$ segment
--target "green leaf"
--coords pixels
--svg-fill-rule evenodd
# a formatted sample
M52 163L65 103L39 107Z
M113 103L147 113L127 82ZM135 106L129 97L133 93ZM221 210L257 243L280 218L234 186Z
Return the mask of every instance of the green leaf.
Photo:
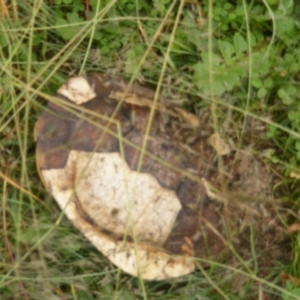
M241 55L241 53L247 50L247 43L243 36L239 33L235 33L234 37L233 38L234 47L236 55L239 56Z
M284 91L286 90L280 89L278 91L278 95L280 99L281 97L281 99L287 96L286 92Z
M234 53L234 47L229 42L225 41L218 41L218 46L221 53L226 63L229 65L231 61L232 56Z
M280 0L280 3L279 10L282 10L284 14L290 14L290 13L295 11L295 5L293 0Z
M268 78L263 81L263 86L266 88L272 88L273 84L273 80L270 78Z
M9 40L7 36L4 34L0 34L0 45L1 47L5 47L9 44Z
M300 142L298 140L295 145L296 149L299 150L300 150Z
M230 13L228 16L228 20L232 21L232 20L236 19L237 15L233 13Z
M262 98L266 96L267 92L267 90L263 87L259 89L257 95L259 98Z
M232 9L233 5L228 2L227 2L223 5L223 9L228 11Z
M250 43L252 48L256 46L257 44L257 40L255 35L251 32L250 33Z
M289 120L293 121L300 120L300 112L298 111L290 111L288 114L288 116Z
M293 103L293 99L287 94L285 90L281 89L278 90L278 95L280 99L281 97L283 104L287 105L291 105Z
M100 40L100 45L105 46L107 46L109 43L107 38L105 37Z
M221 96L226 90L226 89L223 82L220 80L219 79L217 75L216 77L212 83L208 85L209 87L208 91L208 95L212 94L211 93L211 88L210 88L212 85L212 93L217 96Z
M223 76L222 81L227 91L231 91L239 82L240 81L240 77L239 76L235 74L230 72L230 69L229 71L224 73Z
M292 85L288 85L286 88L286 92L289 96L293 96L297 93L297 89L296 87Z
M276 20L277 33L281 38L285 39L288 37L292 37L294 33L295 24L294 20L290 17L284 17L283 19L282 15L279 15L278 18L277 22Z
M260 77L264 77L265 76L269 73L270 69L270 62L268 57L267 57L263 59L262 58L265 53L265 49L262 49L261 51L254 53L253 52L252 58L253 64L252 62L253 73L258 74L259 74Z
M129 74L133 74L139 66L140 60L145 50L144 46L137 44L133 49L129 49L126 53L126 57L125 72Z
M142 56L145 51L146 50L144 46L140 44L137 44L134 49L135 49L135 52L137 56Z
M262 80L259 78L252 78L251 83L253 87L257 88L261 88L263 84L262 85Z
M277 136L278 132L278 130L276 126L270 125L269 125L267 133L267 137L269 138L273 138Z
M72 13L68 13L66 14L68 22L71 24L73 23L77 23L81 21L84 21L80 19L77 12L70 12Z
M216 16L220 16L222 13L223 8L219 6L214 6L213 13L214 18Z
M222 95L226 90L225 86L223 82L224 77L223 76L219 74L215 74L215 75L212 82L210 82L210 75L209 66L204 63L200 62L196 64L193 67L195 71L194 74L194 80L198 87L200 91L207 95L211 95L211 93L218 96L218 95Z
M237 6L235 10L235 14L238 16L244 16L245 12L243 7L244 6L240 5L238 6Z
M222 31L228 31L229 27L227 24L222 24L220 28Z
M292 63L293 62L295 58L294 57L291 53L286 53L284 56L284 61L287 63Z
M153 5L154 9L152 10L151 14L155 16L160 15L161 15L165 14L166 10L167 10L164 4L161 0L153 0Z
M208 80L209 76L209 72L208 65L205 63L199 62L193 66L194 70L194 77L198 83L199 80L200 82L203 81Z
M57 33L65 40L71 40L78 32L81 28L81 26L79 25L73 25L73 23L78 23L84 21L78 15L78 13L74 12L66 14L67 18L67 20L63 18L59 17L56 18L56 22L55 23L57 27L56 28ZM66 25L68 26L59 27L62 25Z
M101 53L104 54L108 54L109 53L111 49L109 47L105 46L101 48Z
M299 300L300 296L300 288L296 288L292 290L292 293L296 296L297 296Z
M212 60L211 64L214 66L218 66L219 64L220 58L217 54L213 53L203 52L201 55L201 57L204 63L208 63L206 64L209 65L209 61L210 59Z

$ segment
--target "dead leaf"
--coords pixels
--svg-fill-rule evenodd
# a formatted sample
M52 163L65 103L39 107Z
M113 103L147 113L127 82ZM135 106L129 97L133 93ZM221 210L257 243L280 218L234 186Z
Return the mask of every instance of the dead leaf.
M297 286L299 283L299 279L298 279L295 277L285 272L281 272L280 275L280 279L283 284L285 284L287 280L293 281L291 282L295 285L293 286Z
M218 133L213 133L208 139L208 141L211 145L216 151L219 155L226 155L230 153L231 151L231 150L228 144L222 139Z
M287 230L288 233L292 233L298 231L300 227L300 223L295 223L291 225L290 225Z
M300 177L299 173L294 171L291 171L290 174L290 178L292 178L299 179Z

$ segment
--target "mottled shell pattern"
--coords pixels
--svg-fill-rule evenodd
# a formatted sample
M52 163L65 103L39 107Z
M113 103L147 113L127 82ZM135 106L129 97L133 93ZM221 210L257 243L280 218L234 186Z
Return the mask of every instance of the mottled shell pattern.
M233 233L229 229L235 226L239 218L224 217L224 204L214 191L220 187L218 169L218 144L212 128L204 117L202 119L176 106L161 101L154 103L154 92L135 83L131 85L127 81L102 74L94 74L71 78L59 88L54 101L50 101L37 123L35 130L37 145L37 165L43 182L67 217L84 236L113 263L127 273L147 279L160 280L187 274L196 269L197 257L204 259L220 259L228 249L228 238ZM223 174L230 182L234 176Z

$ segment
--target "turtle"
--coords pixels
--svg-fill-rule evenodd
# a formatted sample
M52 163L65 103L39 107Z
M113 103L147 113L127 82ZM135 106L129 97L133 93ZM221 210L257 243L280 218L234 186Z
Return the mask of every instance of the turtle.
M125 273L148 280L163 280L188 274L201 267L207 267L211 261L220 261L242 246L250 256L249 230L254 223L260 225L254 229L258 234L258 246L263 253L272 244L276 244L274 232L285 231L275 214L273 193L274 177L262 161L255 157L249 149L235 149L215 131L210 112L205 112L198 116L162 98L156 99L155 92L141 84L101 73L93 73L88 75L71 77L61 85L42 113L35 126L36 154L37 168L43 183L73 225L105 256ZM268 202L251 201L255 196Z

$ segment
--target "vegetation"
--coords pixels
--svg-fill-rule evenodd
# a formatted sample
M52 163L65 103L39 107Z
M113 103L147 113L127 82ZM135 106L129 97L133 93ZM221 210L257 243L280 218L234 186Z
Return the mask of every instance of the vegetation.
M247 116L253 116L265 122L268 138L273 145L264 155L269 161L282 167L283 171L282 183L290 185L292 191L284 198L299 207L300 116L300 2L295 0L215 0L177 0L55 0L43 1L39 0L7 1L1 0L0 5L0 181L2 225L0 231L0 278L0 299L221 299L251 299L275 297L287 300L300 298L300 232L295 229L293 243L293 258L290 263L278 262L265 278L259 278L254 274L243 274L252 280L241 286L235 285L228 273L241 275L241 271L232 267L216 263L215 267L202 273L198 272L182 278L163 282L144 282L121 273L89 244L71 225L64 217L51 197L45 190L38 176L35 165L34 125L49 97L68 76L88 72L104 72L129 78L135 78L160 90L162 94L198 114L204 108L210 108L215 116L216 128L229 113L238 120L242 120Z

